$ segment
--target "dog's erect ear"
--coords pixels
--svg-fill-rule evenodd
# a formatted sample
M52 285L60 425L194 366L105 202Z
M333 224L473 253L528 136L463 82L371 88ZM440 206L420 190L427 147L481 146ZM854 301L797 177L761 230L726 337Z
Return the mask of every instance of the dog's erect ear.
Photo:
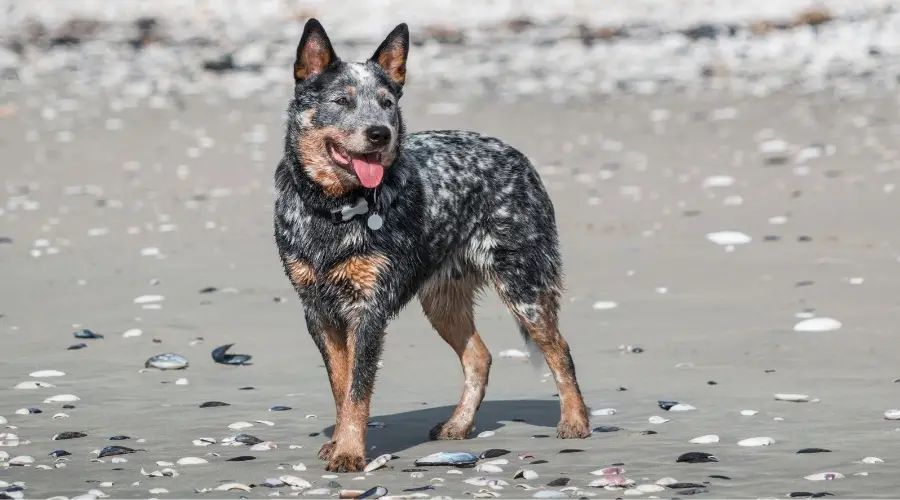
M294 72L295 83L301 82L316 74L321 72L332 63L339 60L322 25L318 20L312 18L307 21L300 41L297 48Z
M390 33L375 52L371 59L382 67L393 81L401 86L405 83L406 77L406 65L409 48L409 32L407 24L401 23Z

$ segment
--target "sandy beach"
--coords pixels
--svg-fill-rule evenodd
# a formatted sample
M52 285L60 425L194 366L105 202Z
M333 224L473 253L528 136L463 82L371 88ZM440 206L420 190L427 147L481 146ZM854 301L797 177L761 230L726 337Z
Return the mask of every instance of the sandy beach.
M130 92L119 87L90 94L66 88L65 80L4 84L0 105L3 198L0 208L0 423L0 498L96 497L141 498L333 497L342 491L384 486L392 497L513 498L647 497L778 498L826 492L840 498L897 498L900 494L900 423L886 419L885 412L900 407L895 307L900 273L899 197L898 100L886 86L861 78L854 87L786 88L754 96L728 88L661 89L648 95L626 90L557 100L551 93L505 102L473 96L467 99L413 79L402 102L409 129L466 128L498 136L525 152L538 167L555 203L567 275L561 327L572 349L584 398L593 410L616 409L593 418L594 436L573 442L554 439L559 410L553 378L524 359L500 356L503 350L525 350L504 306L490 293L478 311L478 327L495 358L489 387L471 440L429 443L427 429L449 416L460 395L462 376L457 357L429 327L415 302L390 326L372 409L368 458L393 454L388 466L369 473L329 475L315 456L335 418L323 363L304 326L301 307L280 267L272 237L272 175L283 145L283 112L292 84L286 67L282 86L270 70L267 91L233 97L221 86L202 93ZM415 459L443 450L481 454L490 448L510 451L497 462L482 459L478 468L415 467ZM184 370L143 370L146 359L161 353L179 353L190 362ZM248 366L217 365L209 352L232 342L231 352L253 355ZM243 432L278 446L268 451L220 443ZM634 483L604 488L599 470L613 466ZM146 451L98 460L92 452L112 444ZM718 462L675 463L687 452L710 452ZM310 483L303 488L264 482L290 475ZM691 411L665 411L659 401L691 404ZM250 491L204 491L229 483L245 484ZM776 401L775 394L803 394L809 402ZM738 446L743 439L771 437L766 446ZM78 396L70 404L44 401L62 393ZM51 441L62 432L82 432L85 437ZM719 441L695 445L690 439L716 434ZM177 465L184 457L201 457L209 463ZM85 328L103 339L75 338ZM59 370L63 376L30 376L44 370ZM178 476L146 476L170 467ZM199 438L214 438L215 444L196 446ZM199 407L213 400L229 406ZM54 449L72 454L54 459Z

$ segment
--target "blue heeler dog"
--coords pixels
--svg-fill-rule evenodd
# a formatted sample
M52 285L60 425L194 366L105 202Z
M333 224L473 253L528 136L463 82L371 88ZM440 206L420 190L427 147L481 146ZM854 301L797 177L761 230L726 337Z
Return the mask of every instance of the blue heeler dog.
M458 130L430 131L406 134L399 104L405 80L410 37L406 24L398 25L365 63L340 61L322 25L313 18L305 26L294 63L294 96L288 106L284 156L276 171L275 238L286 273L304 305L306 325L325 362L338 414L333 436L318 452L331 472L357 472L365 468L365 438L372 394L387 324L415 295L437 333L455 350L461 361L465 381L462 397L451 418L430 430L431 439L455 440L468 438L488 383L491 356L473 322L473 304L484 285L492 284L512 313L524 338L536 355L539 348L555 378L561 405L558 438L586 438L592 433L568 345L558 330L558 311L563 279L554 208L537 172L524 154L495 138Z

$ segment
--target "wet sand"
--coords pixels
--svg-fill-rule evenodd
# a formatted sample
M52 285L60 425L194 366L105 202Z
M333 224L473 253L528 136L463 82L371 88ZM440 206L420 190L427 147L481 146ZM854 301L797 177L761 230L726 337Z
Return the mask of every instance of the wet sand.
M474 476L506 480L510 485L494 491L503 498L531 497L537 493L513 485L543 486L559 477L601 499L625 494L588 486L596 469L623 462L628 477L643 485L667 477L709 485L708 498L784 497L791 492L829 492L844 498L888 498L900 495L898 424L884 419L883 411L898 407L896 309L900 238L894 229L898 212L897 107L893 97L840 99L826 93L737 99L712 94L632 96L558 104L538 100L512 105L483 102L461 103L458 115L431 114L434 95L411 86L404 100L409 129L460 127L497 135L526 152L539 168L555 203L564 251L568 288L561 319L586 401L593 408L616 408L616 415L593 417L593 424L622 427L578 442L533 437L554 434L559 411L552 379L523 360L498 357L502 349L523 349L512 322L495 296L489 294L478 312L478 325L495 358L488 393L474 432L495 431L493 436L457 442L427 442L427 429L450 415L463 379L455 355L432 331L414 303L391 325L372 409L372 419L387 425L369 430L370 458L393 452L389 467L369 474L342 474L331 480L315 456L333 422L334 411L322 362L303 324L301 306L283 275L271 236L271 178L281 147L283 95L205 103L200 97L188 97L182 110L165 99L114 112L107 101L86 98L48 105L41 92L8 96L0 123L4 202L0 207L0 248L0 343L0 413L25 444L0 450L36 458L33 466L0 468L0 481L25 481L26 497L76 496L96 487L114 498L194 498L194 490L233 481L249 485L290 473L323 488L332 480L349 490L384 485L392 495L433 483L428 495L461 498L488 487L463 483ZM481 452L492 447L512 450L502 474L429 467L419 479L407 473L416 458L438 451ZM193 446L193 438L234 436L229 423L272 420L241 431L279 444L276 450L252 452L245 447ZM148 357L165 352L184 354L191 364L183 371L139 371ZM139 473L162 468L155 463L211 453L210 464L177 466L178 477L148 478ZM800 312L838 319L844 326L831 332L793 332ZM113 444L145 449L121 463L91 462L91 451ZM211 349L234 341L234 352L254 355L250 367L213 364ZM741 231L753 240L730 251L705 238L716 231ZM676 464L676 457L691 450L713 453L719 463ZM292 490L257 487L249 493L206 493L207 497L290 495ZM775 393L800 393L821 400L805 404L774 401ZM657 400L688 402L698 410L680 413L660 410ZM54 465L54 449L71 451L67 467L41 471L34 465ZM72 410L42 400L66 392L80 397ZM736 441L763 435L776 441L768 447L740 448ZM148 294L164 296L159 310L143 309L133 299ZM12 387L27 380L44 380L57 387L18 391ZM84 431L86 438L53 442L49 438L62 431ZM803 476L838 471L844 480L813 482ZM50 369L66 372L61 378L32 379L28 373ZM703 187L711 176L732 176L730 187ZM71 333L86 327L106 338L78 340ZM695 446L690 438L718 433L721 442ZM512 479L524 467L539 473L537 480ZM816 150L824 156L797 162L798 152ZM200 409L199 404L216 399L231 406ZM825 447L830 453L796 454L806 447ZM531 465L518 454L527 453L548 463ZM880 457L884 464L858 464L866 456ZM41 408L42 414L16 415L25 407ZM616 308L596 310L597 301L616 302ZM659 426L647 422L652 415L672 420ZM238 455L254 455L254 461L225 462ZM124 330L142 329L140 337L122 338ZM113 443L105 439L122 433L133 439ZM268 412L274 405L290 405L290 412ZM625 344L642 348L642 353L622 353ZM65 348L81 341L89 347L70 351ZM678 497L677 489L654 494Z

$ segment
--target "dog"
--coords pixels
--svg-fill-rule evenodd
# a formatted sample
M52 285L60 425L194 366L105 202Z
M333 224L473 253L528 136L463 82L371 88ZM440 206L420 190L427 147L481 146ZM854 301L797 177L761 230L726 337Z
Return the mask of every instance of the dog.
M365 439L376 373L388 322L416 296L432 326L461 359L465 389L452 416L429 431L431 440L465 440L474 427L475 415L485 395L492 358L473 322L473 306L484 285L492 285L510 310L527 344L538 355L540 350L555 378L562 412L556 435L563 439L588 437L592 433L567 342L559 333L557 316L562 288L562 265L553 205L535 168L524 154L498 139L467 131L447 130L406 133L399 101L403 93L410 42L407 24L398 24L366 62L345 62L338 58L322 25L312 18L306 24L297 49L294 67L294 95L288 106L284 155L275 172L274 234L284 270L304 306L306 326L323 357L334 398L337 416L332 438L318 452L330 472L360 472L365 466Z

